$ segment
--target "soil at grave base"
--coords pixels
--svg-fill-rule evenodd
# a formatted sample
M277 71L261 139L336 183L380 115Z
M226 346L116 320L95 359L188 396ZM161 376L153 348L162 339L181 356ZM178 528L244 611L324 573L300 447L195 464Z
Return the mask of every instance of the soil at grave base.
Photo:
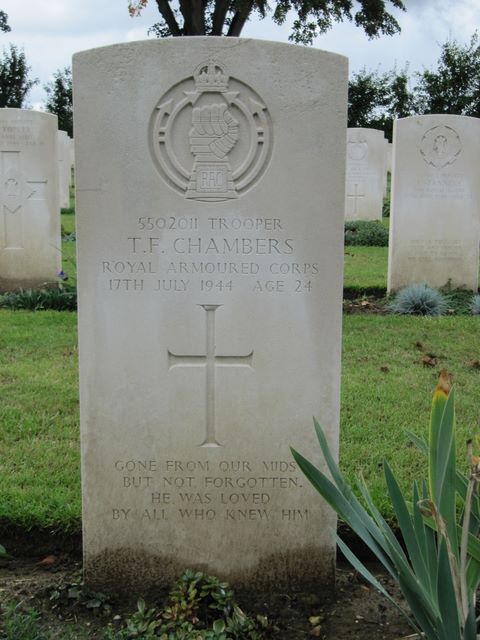
M395 607L368 585L344 563L339 563L337 570L337 580L336 591L328 602L322 601L316 593L282 593L256 594L237 591L236 597L242 609L250 615L260 614L267 617L269 626L265 634L266 640L301 640L316 637L326 640L396 640L410 636L412 632L405 620ZM23 608L33 608L41 614L41 627L49 632L51 638L63 640L66 629L75 629L79 637L100 638L105 627L111 622L117 628L133 613L136 607L135 598L128 602L111 602L111 609L107 611L91 608L77 601L61 602L52 601L51 594L61 585L71 585L80 576L81 562L70 554L61 553L43 559L51 564L38 564L38 558L16 558L0 561L0 604L23 602ZM368 566L387 589L399 596L398 591L376 565L372 564ZM149 605L161 605L161 601L151 601ZM311 617L318 618L312 622ZM0 638L2 626L0 621Z

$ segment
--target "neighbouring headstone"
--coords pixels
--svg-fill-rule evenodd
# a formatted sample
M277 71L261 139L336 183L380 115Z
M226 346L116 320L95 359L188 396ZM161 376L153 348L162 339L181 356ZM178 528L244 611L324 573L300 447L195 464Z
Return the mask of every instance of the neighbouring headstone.
M57 116L31 110L11 109L0 109L0 196L1 200L0 249L0 290L5 291L55 282L61 267L60 217L58 209L57 186Z
M384 191L383 194L385 198L388 194L388 174L391 174L392 156L392 145L386 137L384 140L385 151L384 164L383 183L383 187Z
M71 171L71 153L68 134L64 131L58 130L58 178L59 198L60 208L68 208L70 203L69 194L69 190Z
M480 223L480 183L477 174L480 163L480 119L453 115L428 115L404 118L394 122L394 154L392 184L388 276L388 290L394 291L414 283L424 283L433 287L448 285L477 290L478 282Z
M321 463L311 418L318 416L336 456L338 439L345 165L346 109L347 59L326 52L264 41L197 37L123 44L79 53L74 58L75 114L83 494L84 568L88 584L105 589L143 590L170 581L188 566L251 586L310 583L329 589L334 573L334 516L299 471L290 454L291 444Z
M345 220L373 220L382 218L385 168L385 150L384 135L382 131L365 128L348 128L347 133L347 156L346 179Z
M75 162L74 143L74 139L69 137L68 140L69 174L69 186L72 186L74 183L74 170Z

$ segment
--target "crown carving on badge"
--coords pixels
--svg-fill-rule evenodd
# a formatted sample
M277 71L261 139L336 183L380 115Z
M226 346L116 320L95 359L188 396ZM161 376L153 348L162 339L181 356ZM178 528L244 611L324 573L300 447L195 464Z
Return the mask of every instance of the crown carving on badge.
M199 65L194 73L194 78L197 90L200 92L226 92L228 89L229 76L224 73L224 69L215 60L212 59Z

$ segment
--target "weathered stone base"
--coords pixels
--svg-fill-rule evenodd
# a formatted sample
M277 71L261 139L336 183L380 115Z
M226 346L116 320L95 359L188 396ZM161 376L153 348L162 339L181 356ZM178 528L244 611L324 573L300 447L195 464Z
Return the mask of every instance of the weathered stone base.
M84 581L90 588L104 592L113 592L124 595L145 595L160 588L169 586L187 569L197 570L214 575L234 586L265 591L282 589L295 590L305 590L312 589L321 593L330 594L334 588L335 578L335 554L329 546L324 549L308 548L273 554L264 558L254 568L232 571L228 573L217 572L214 567L200 562L194 565L185 563L181 559L151 554L147 552L124 548L107 551L84 560Z

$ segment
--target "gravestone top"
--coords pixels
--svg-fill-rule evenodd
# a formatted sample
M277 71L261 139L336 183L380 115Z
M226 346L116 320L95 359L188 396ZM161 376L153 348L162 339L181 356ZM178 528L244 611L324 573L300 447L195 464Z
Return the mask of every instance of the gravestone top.
M346 132L346 60L333 54L276 43L226 38L198 37L124 44L77 54L74 58L81 406L85 570L88 583L100 588L142 588L174 579L187 566L253 586L323 581L327 589L333 579L335 517L303 479L290 454L289 445L311 452L315 447L312 414L324 424L334 453L338 448L345 147L337 145Z
M480 187L476 175L476 168L480 161L480 119L471 117L433 114L422 116L414 116L398 120L394 123L394 153L392 181L388 289L394 291L414 283L425 283L433 287L450 286L477 290L479 257L478 238L480 230Z

